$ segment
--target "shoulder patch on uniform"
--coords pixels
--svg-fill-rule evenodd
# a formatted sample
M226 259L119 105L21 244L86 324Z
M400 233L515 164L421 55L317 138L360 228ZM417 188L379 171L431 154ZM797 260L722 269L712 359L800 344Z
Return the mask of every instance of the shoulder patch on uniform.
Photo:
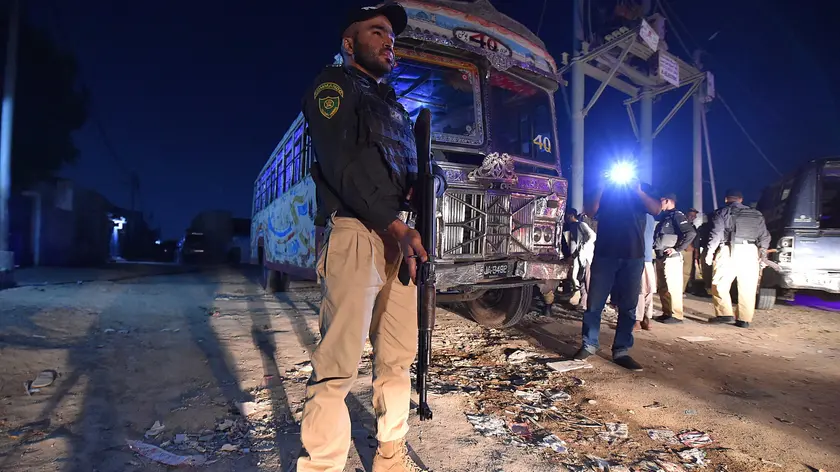
M318 100L318 107L319 111L325 118L330 119L334 116L340 107L341 100L344 96L344 91L337 83L331 82L325 82L316 87L314 94L314 98Z

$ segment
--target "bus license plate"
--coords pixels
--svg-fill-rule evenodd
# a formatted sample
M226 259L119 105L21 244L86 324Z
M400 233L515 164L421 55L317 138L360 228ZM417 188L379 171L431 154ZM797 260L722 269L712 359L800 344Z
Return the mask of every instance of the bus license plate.
M486 263L483 267L483 276L486 278L495 278L506 277L508 273L508 263Z

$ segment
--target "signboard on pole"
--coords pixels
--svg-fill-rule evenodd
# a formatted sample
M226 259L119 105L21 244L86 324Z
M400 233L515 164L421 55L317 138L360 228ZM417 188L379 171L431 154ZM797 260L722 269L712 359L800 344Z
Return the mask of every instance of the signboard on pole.
M679 66L675 59L661 52L658 54L659 58L659 73L660 77L670 84L678 88L680 84L679 70Z
M705 88L704 101L708 102L712 101L715 97L715 88L714 75L710 71L706 71Z
M641 22L640 36L643 41L653 52L657 51L659 39L659 36L650 25L648 22L643 19Z

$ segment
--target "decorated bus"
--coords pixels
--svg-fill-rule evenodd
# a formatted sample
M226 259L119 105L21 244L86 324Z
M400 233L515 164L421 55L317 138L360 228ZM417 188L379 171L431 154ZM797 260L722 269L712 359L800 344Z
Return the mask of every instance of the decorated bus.
M536 287L544 294L554 290L569 271L560 254L559 244L568 184L560 172L554 94L559 85L558 69L542 41L524 26L497 11L487 0L406 0L401 3L408 12L408 27L396 40L397 65L387 79L413 120L424 107L432 113L432 157L446 179L446 190L437 200L437 257L435 267L438 303L458 302L476 322L492 327L512 326L528 312ZM262 267L264 285L271 291L287 290L291 278L316 279L315 264L324 228L315 227L317 206L314 184L308 172L316 158L307 135L307 125L301 113L290 127L255 180L252 227L252 261Z

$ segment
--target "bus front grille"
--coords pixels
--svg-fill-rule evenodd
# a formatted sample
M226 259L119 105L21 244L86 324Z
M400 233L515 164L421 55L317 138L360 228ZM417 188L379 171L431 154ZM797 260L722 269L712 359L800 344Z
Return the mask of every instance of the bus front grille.
M439 220L441 224L439 249L441 257L445 259L474 259L495 258L533 252L533 231L536 207L534 197L473 190L448 190L438 202Z

